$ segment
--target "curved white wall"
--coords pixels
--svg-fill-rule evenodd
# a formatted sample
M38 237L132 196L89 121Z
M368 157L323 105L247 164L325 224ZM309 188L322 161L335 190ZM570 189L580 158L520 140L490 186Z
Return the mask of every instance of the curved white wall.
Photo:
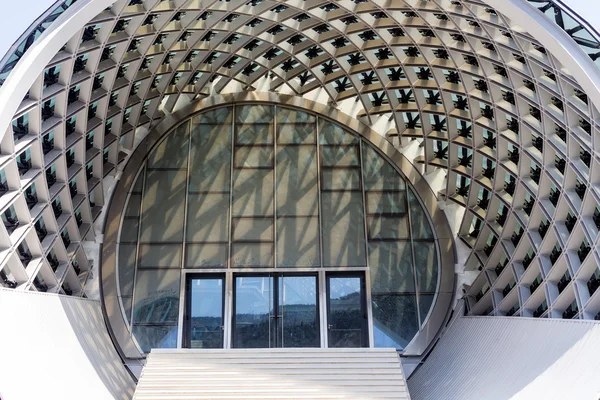
M2 326L0 330L1 357L0 368L0 398L8 400L42 399L49 400L69 400L84 399L88 400L131 399L135 388L135 383L122 364L107 332L99 302L81 298L12 290L0 288L0 304L2 311Z

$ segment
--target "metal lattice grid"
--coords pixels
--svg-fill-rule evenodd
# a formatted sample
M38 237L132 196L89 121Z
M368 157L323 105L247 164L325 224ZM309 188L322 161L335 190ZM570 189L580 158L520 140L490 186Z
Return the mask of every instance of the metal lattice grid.
M428 174L442 170L445 176L440 195L466 208L458 236L472 249L465 267L483 270L467 293L472 314L483 314L594 318L600 309L597 287L596 245L600 221L599 194L596 188L598 112L579 85L560 63L521 27L479 1L335 2L216 1L205 7L194 1L132 1L119 1L96 17L56 55L22 102L10 132L2 139L3 212L13 220L0 234L4 247L3 278L25 289L42 276L56 292L67 277L72 284L77 271L68 266L73 258L87 267L79 244L91 233L89 226L100 214L114 173L146 131L166 114L195 98L242 90L275 91L329 103L376 128ZM18 257L17 246L25 240L36 263ZM46 254L54 254L66 273L53 273ZM27 190L34 187L39 202L29 210ZM64 211L56 217L49 206L59 197ZM59 233L69 233L69 240L56 240ZM50 234L43 237L42 223ZM74 217L79 210L81 223Z

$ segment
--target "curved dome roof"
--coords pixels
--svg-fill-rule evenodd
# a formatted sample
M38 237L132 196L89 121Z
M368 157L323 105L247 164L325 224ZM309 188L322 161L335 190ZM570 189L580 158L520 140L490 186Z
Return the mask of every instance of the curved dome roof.
M23 288L34 287L81 294L88 262L81 243L94 237L92 223L100 216L114 178L138 142L159 120L199 98L244 91L277 92L327 104L370 125L417 165L450 209L456 233L464 245L462 262L468 270L483 269L467 291L472 314L506 314L595 317L600 308L595 292L596 254L600 209L596 182L599 90L600 77L592 51L596 35L573 40L564 30L579 32L543 16L555 2L504 2L502 11L490 7L500 1L264 1L234 1L81 0L68 3L13 67L0 91L0 123L7 131L2 140L2 170L7 182L2 207L10 218L0 236L6 250L1 261L6 279ZM24 241L29 249L30 261L16 247ZM578 290L571 281L584 282Z

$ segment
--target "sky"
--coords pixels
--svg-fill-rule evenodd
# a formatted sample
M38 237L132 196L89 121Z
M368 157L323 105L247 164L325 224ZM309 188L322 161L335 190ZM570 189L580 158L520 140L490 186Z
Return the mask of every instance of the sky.
M2 10L0 28L0 58L4 57L10 47L32 23L58 0L22 0L12 1L0 0L2 4Z

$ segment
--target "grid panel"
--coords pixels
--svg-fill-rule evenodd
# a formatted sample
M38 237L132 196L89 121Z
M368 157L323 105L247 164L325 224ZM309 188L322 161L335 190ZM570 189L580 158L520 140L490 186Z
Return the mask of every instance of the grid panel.
M598 113L576 81L536 40L501 14L478 1L404 1L390 5L375 1L305 2L300 5L275 1L215 2L198 9L195 2L147 1L118 1L91 22L65 46L35 83L15 116L11 133L2 142L3 219L7 230L1 232L6 250L0 276L6 285L67 292L61 283L69 280L68 290L81 293L74 276L88 268L80 243L104 206L103 188L109 188L112 176L144 132L180 103L226 91L271 90L317 99L317 92L335 106L384 131L389 141L409 155L427 174L443 167L445 187L439 195L466 207L458 235L472 250L465 266L482 271L467 293L472 314L481 314L593 318L599 313L597 240L600 223L599 193L596 188ZM546 4L533 4L545 13Z

